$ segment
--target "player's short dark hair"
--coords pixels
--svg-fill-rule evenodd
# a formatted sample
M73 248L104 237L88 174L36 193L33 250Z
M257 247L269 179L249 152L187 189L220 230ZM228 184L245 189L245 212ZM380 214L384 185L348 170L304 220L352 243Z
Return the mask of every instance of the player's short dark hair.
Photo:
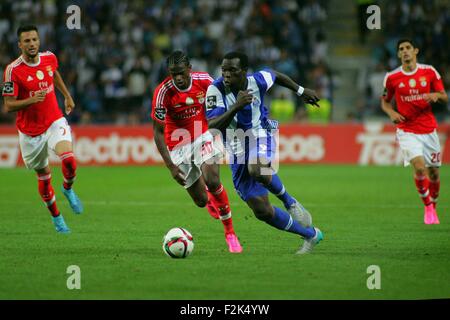
M403 39L399 39L397 43L397 47L396 45L397 51L398 51L401 44L407 42L409 42L412 46L413 48L417 48L416 44L412 39L408 38L401 38Z
M241 52L233 51L228 53L222 58L225 59L229 60L233 59L238 58L240 62L240 65L241 69L247 70L249 66L248 57L247 55Z
M17 37L20 38L20 35L24 32L34 31L38 32L38 28L34 25L22 25L24 26L20 26L17 31Z
M169 55L166 60L166 65L168 66L175 65L183 63L187 66L191 65L190 64L189 58L184 52L180 50L176 50Z

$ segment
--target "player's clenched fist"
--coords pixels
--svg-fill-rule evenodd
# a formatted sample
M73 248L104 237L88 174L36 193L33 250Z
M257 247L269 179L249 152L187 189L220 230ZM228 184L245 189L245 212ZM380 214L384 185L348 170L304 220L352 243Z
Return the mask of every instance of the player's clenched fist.
M304 89L304 93L303 91L302 97L305 103L309 104L314 105L319 108L320 108L319 104L317 102L320 100L315 91L311 89L305 88Z
M394 111L390 113L389 112L389 116L392 122L395 124L401 123L405 121L406 120L405 117L400 114L400 113Z
M75 107L75 104L72 98L70 96L66 98L64 103L65 105L65 111L67 115L69 115Z
M31 102L34 103L36 103L41 102L45 100L46 92L46 90L41 90L36 92L35 92L34 96L31 98Z
M246 90L242 91L239 91L237 96L237 100L236 103L238 108L242 108L251 103L253 99L253 95L250 92L250 90Z
M187 184L186 183L184 172L177 166L174 165L169 168L172 176L179 184L183 186Z

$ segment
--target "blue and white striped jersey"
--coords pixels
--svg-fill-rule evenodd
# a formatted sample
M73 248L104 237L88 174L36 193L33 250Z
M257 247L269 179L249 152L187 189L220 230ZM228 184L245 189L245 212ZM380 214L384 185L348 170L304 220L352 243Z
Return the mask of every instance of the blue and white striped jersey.
M252 103L246 106L240 111L235 116L229 127L233 129L269 129L268 116L268 110L264 103L264 95L273 85L276 77L271 69L265 69L247 76L248 82L247 88L254 96ZM224 113L236 102L237 92L233 92L225 87L223 80L223 76L213 82L208 88L207 92L206 109L208 119L219 116Z
M263 69L263 70L247 75L248 83L247 89L253 96L253 101L237 113L227 129L241 129L245 131L251 130L254 136L259 137L263 137L267 136L267 130L272 129L278 129L278 121L268 119L268 110L264 103L264 95L273 86L276 77L273 71L269 69ZM214 118L223 114L236 102L237 92L233 92L228 88L226 88L223 82L223 77L220 77L211 84L208 88L206 96L206 111L208 119ZM234 143L230 142L235 152L236 151ZM225 132L223 132L225 138Z

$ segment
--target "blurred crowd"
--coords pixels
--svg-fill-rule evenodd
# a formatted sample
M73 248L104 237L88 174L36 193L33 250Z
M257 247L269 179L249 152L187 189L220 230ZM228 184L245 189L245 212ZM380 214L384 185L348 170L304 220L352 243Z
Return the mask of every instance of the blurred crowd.
M58 56L61 73L73 96L77 106L69 120L73 123L85 124L94 123L135 124L149 122L152 93L158 83L166 77L165 58L172 50L181 49L189 53L194 70L207 71L215 78L220 76L220 64L222 56L228 51L239 50L248 53L253 71L265 67L271 67L290 76L298 82L317 90L322 98L332 104L332 86L329 68L324 62L328 52L328 46L324 31L324 23L327 17L327 0L257 0L237 1L183 0L125 1L101 0L94 1L80 0L49 0L33 1L1 0L0 5L0 66L2 73L7 64L18 56L16 30L20 24L35 24L39 29L41 40L41 50L51 50ZM288 91L279 90L271 93L271 97L275 103L274 111L287 119L302 118L304 113L301 100ZM78 5L81 10L81 30L69 30L66 26L66 21L70 14L66 13L68 5ZM12 122L14 116L1 113L0 122Z
M450 95L450 43L450 0L388 0L378 1L381 7L382 17L382 27L381 32L373 33L377 36L370 39L372 48L372 60L367 73L366 98L363 119L383 114L380 108L379 98L382 94L382 84L386 72L394 69L401 64L397 56L396 44L400 38L411 38L419 48L418 63L433 65L441 75L448 95ZM443 105L434 105L433 110L439 121L444 120L450 107Z

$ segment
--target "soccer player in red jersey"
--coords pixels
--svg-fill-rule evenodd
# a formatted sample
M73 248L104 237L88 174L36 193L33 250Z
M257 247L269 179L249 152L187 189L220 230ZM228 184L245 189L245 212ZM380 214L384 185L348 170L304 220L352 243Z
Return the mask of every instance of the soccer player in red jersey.
M48 148L61 158L64 180L62 190L69 202L74 212L78 214L83 210L82 204L72 188L76 175L76 163L72 148L71 130L58 105L54 87L58 88L65 98L65 110L68 115L75 106L74 102L58 70L58 60L52 52L39 52L40 42L38 31L35 26L23 26L18 29L18 45L21 51L21 56L8 65L4 72L2 93L4 98L4 106L7 112L17 112L16 123L19 134L19 142L23 160L27 168L35 170L38 178L38 188L40 195L50 212L57 232L62 233L69 233L70 231L57 207L55 195L51 182L51 173L48 162Z
M414 170L415 183L420 196L425 206L424 213L424 224L440 224L436 211L436 206L440 187L439 168L441 164L441 149L438 136L436 132L437 123L432 111L432 103L448 103L448 98L441 77L433 66L417 63L417 57L419 50L410 39L401 39L397 44L397 52L402 64L401 66L386 75L384 81L384 92L381 106L383 110L397 126L396 136L403 154L406 165L411 164ZM396 111L390 102L395 95Z
M207 88L214 81L207 72L193 72L188 57L181 51L174 51L166 60L169 75L154 91L151 116L153 120L154 136L155 142L162 157L173 178L185 188L197 206L202 207L206 206L211 216L222 221L225 231L225 237L230 253L240 253L242 248L234 231L228 197L226 191L220 181L218 159L222 153L214 143L214 139L208 128L205 111L205 101Z

